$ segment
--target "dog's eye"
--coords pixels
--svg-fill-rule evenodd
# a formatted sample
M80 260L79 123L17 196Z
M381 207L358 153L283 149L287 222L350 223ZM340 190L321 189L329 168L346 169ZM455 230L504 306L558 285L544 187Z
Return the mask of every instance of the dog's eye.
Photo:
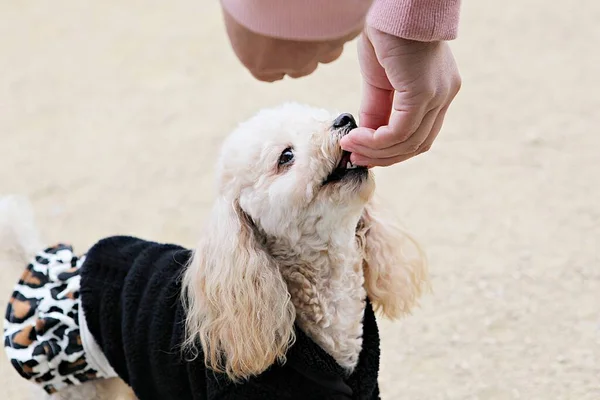
M292 149L290 148L286 148L281 154L279 160L279 165L286 165L292 162L294 158L294 154Z

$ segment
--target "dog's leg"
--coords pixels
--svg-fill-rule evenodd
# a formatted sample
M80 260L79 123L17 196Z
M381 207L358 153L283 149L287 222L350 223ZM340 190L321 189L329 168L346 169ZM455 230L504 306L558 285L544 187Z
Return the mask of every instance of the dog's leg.
M109 379L103 379L87 382L80 385L68 387L51 396L50 399L55 400L136 400L136 397L130 387L126 385L123 381L117 378L113 378Z
M28 262L35 253L43 249L43 245L36 227L32 206L26 197L22 196L5 196L0 198L0 254L4 255L8 260L14 261L16 266L21 266Z
M110 399L119 400L138 400L134 393L132 389L122 380L118 378L112 378L110 379L104 379L98 382L97 387L98 395L98 399L106 400Z

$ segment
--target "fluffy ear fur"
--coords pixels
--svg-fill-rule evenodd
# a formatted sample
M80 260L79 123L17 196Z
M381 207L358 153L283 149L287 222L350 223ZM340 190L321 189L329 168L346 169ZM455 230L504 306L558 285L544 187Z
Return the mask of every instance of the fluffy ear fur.
M387 318L394 319L410 312L427 284L427 266L425 256L417 242L409 235L403 231L387 216L380 215L372 199L367 205L357 230L357 237L363 249L364 255L365 289L376 310L381 311Z
M183 283L187 313L187 347L197 350L198 340L201 345L207 367L226 374L235 381L259 374L265 370L277 360L283 361L288 348L294 340L294 328L295 313L286 284L273 260L264 249L259 241L252 221L239 206L220 198L213 209L210 222L185 274Z

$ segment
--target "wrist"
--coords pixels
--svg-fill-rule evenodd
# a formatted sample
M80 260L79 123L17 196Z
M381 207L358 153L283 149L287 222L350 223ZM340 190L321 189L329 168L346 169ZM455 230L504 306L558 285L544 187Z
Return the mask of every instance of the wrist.
M222 7L235 21L256 33L263 35L282 39L316 41L336 39L346 36L361 29L363 25L372 0L221 0Z
M393 51L393 55L402 55L415 54L428 51L436 47L444 41L422 41L400 37L380 30L370 26L366 26L364 32L365 35L372 44L380 51Z

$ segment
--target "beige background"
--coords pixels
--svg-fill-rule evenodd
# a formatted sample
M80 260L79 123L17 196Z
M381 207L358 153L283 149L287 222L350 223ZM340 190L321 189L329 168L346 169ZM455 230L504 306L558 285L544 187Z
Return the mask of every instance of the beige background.
M410 318L394 324L382 322L383 351L380 381L384 399L600 399L600 82L600 2L581 0L575 6L545 0L464 1L460 38L453 45L465 84L431 153L378 173L379 192L421 241L429 253L434 292ZM305 79L273 85L255 82L238 64L228 46L215 0L142 1L0 0L0 194L20 193L31 197L45 239L72 241L81 251L103 236L120 233L192 246L213 195L212 179L215 156L221 139L233 126L262 107L293 100L356 113L359 101L360 84L354 44L348 46L342 59ZM25 384L2 357L0 361L0 399L20 400ZM0 271L1 309L22 267L3 265Z

